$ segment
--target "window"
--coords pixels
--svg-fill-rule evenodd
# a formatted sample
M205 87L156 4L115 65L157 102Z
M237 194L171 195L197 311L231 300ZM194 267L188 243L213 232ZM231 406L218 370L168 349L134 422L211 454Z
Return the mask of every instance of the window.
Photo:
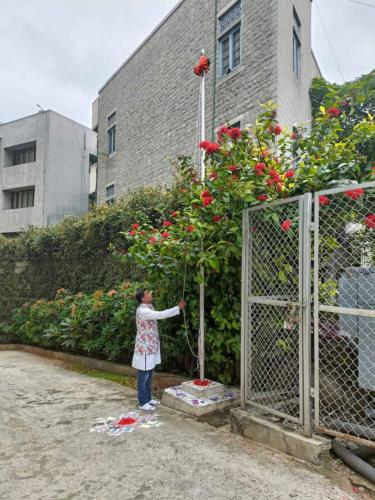
M107 131L108 145L108 155L110 155L116 151L116 112L114 112L107 118L108 122L108 127L109 127Z
M221 65L220 72L221 76L224 76L229 73L234 69L239 66L241 57L241 27L240 23L241 15L241 2L237 2L222 16L219 19L219 26L220 36L219 40Z
M17 209L30 207L34 207L34 194L35 188L30 188L28 189L20 190L11 192L11 209Z
M13 151L13 165L17 165L27 163L35 162L36 160L36 147L30 147L32 148L28 148L16 150Z
M234 123L230 125L229 124L229 128L241 128L241 121L238 121Z
M298 15L295 9L293 7L293 71L296 77L299 79L301 75L301 23L299 19Z
M95 164L97 163L97 156L92 154L89 154L89 167L90 167Z
M116 185L112 184L106 187L106 202L107 204L111 204L114 203L115 199L115 186Z

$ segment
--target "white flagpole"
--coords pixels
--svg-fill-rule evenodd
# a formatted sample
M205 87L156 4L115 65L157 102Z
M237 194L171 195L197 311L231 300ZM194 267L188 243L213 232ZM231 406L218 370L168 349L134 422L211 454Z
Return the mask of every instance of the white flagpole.
M200 332L198 346L198 351L200 370L200 379L203 380L204 376L205 349L204 345L205 339L205 299L204 276L204 266L202 265L200 270L202 282L200 286L199 308L200 312ZM205 141L205 72L203 71L201 79L201 141ZM201 152L201 161L200 165L201 169L201 179L203 184L205 180L205 151L202 147ZM202 50L202 55L204 55L204 50ZM202 251L203 249L203 240L202 242Z

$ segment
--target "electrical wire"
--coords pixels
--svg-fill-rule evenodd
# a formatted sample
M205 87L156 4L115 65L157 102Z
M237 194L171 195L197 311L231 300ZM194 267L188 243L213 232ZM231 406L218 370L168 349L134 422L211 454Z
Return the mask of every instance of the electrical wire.
M320 19L323 29L335 61L339 72L344 83L345 79L342 72L337 58L334 50L332 44L328 35L328 31L327 31L321 15L317 0L316 0L315 4L317 9L318 15Z
M367 2L363 2L359 0L347 0L353 3L359 4L365 6L372 8L374 8L375 10L375 5L366 3Z

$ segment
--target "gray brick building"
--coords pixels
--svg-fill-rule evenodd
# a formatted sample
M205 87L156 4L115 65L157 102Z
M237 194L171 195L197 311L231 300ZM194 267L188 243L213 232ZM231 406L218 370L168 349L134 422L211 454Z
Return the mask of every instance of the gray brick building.
M198 96L200 80L192 71L203 47L212 64L206 84L206 138L213 138L217 129L224 123L245 125L251 123L259 111L262 103L272 99L279 106L278 116L280 123L291 128L295 123L308 123L310 119L310 105L308 93L312 77L319 75L319 71L311 51L311 0L181 0L143 43L105 83L93 105L93 128L98 131L98 202L109 201L139 186L147 184L165 184L171 181L172 169L169 161L179 155L195 155L197 144Z

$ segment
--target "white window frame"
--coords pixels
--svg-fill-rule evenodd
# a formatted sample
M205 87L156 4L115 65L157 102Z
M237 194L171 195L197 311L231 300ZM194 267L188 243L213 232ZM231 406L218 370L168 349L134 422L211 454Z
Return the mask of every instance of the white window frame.
M105 200L107 204L111 204L115 202L115 184L113 181L105 186L106 194L106 200ZM107 192L109 187L113 187L113 196L109 198Z
M113 156L116 152L116 136L117 114L117 109L113 109L107 116L107 123L108 127L107 130L107 152L108 156Z
M242 53L241 55L242 50L241 35L241 22L237 22L237 23L222 35L221 35L219 39L220 49L220 77L222 78L229 74L241 65ZM240 57L238 63L233 67L234 51L234 34L239 30L240 48ZM224 73L223 62L223 44L225 40L229 40L229 70Z
M298 80L301 79L301 53L302 49L301 38L301 23L298 15L295 8L293 6L293 27L292 50L292 66L293 72L295 76Z

